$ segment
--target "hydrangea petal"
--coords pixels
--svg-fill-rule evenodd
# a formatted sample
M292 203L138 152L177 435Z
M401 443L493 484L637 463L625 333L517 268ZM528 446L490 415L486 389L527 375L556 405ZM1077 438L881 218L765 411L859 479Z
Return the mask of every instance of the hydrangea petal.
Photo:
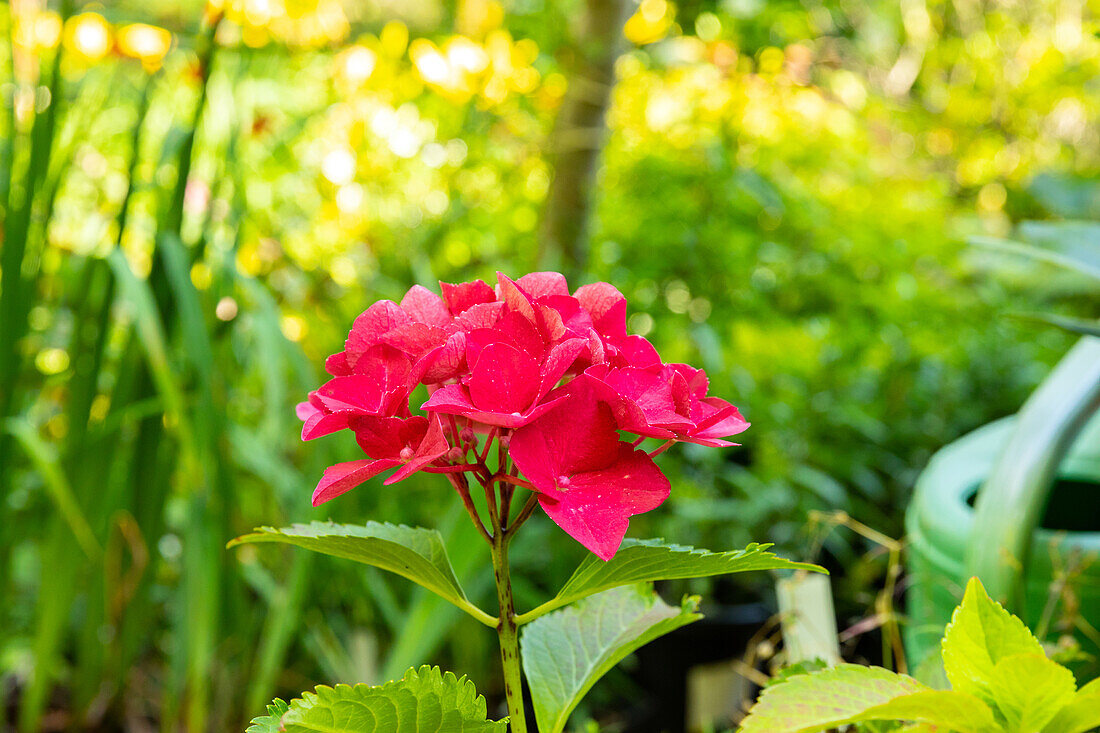
M630 517L654 509L666 500L670 492L670 483L644 451L636 450L627 443L619 443L617 459L606 468L569 476L569 487L562 488L556 498L543 494L538 495L540 505L550 518L568 534L605 561L612 559L620 546L627 530Z
M411 359L416 360L445 341L448 333L441 327L418 323L410 323L398 327L382 336L380 342L408 355Z
M421 469L439 458L451 448L444 434L441 421L438 415L433 415L430 419L426 432L414 451L413 458L409 460L397 471L383 482L384 485L390 485L405 478Z
M474 305L455 318L453 327L466 331L470 331L479 328L490 328L498 322L505 310L506 303L495 301L492 302Z
M459 331L448 336L445 342L423 356L414 367L412 380L429 385L455 378L466 368L467 337L465 332Z
M328 435L348 427L349 418L359 413L348 410L343 410L330 413L319 412L315 413L304 421L301 436L302 440L307 441Z
M377 344L383 335L412 321L409 315L397 304L387 299L375 303L356 318L345 344L346 357L348 366L354 369L358 361L369 348Z
M506 428L519 428L540 417L555 407L561 398L546 399L527 411L519 414L511 413L504 414L482 410L473 404L466 388L460 385L445 385L433 393L431 397L421 407L426 411L463 416L474 422Z
M579 287L574 296L591 317L595 328L600 334L610 337L626 337L626 322L627 302L625 297L616 287L604 282L599 282Z
M647 339L638 335L633 335L623 338L609 339L609 343L614 349L619 361L619 366L629 366L643 368L660 367L661 363L659 355L655 348Z
M313 494L312 503L315 507L345 493L391 467L399 465L401 461L384 459L380 460L366 459L336 464L325 469L324 473Z
M491 303L496 300L496 294L491 286L481 280L476 280L471 282L451 284L440 281L440 286L443 300L452 315L458 315L479 304Z
M538 394L540 383L538 365L530 356L516 348L502 343L495 343L484 347L467 383L471 400L479 410L505 414L510 413L521 414L531 406Z
M508 308L519 313L530 320L535 320L534 304L531 297L520 288L517 283L498 271L498 283L499 299L505 303Z
M566 278L563 274L551 271L527 273L514 282L531 298L541 298L554 295L570 296Z
M399 459L402 448L419 443L428 429L428 420L420 416L405 418L382 416L356 416L349 421L349 426L355 434L357 442L362 450L370 457L376 459Z
M608 406L597 399L591 378L580 376L551 396L561 400L557 407L525 426L516 430L510 438L509 453L522 473L541 491L554 492L557 476L602 468L613 459L619 440L614 419Z
M451 322L451 314L440 296L420 285L415 285L410 288L402 299L400 305L403 310L416 322L430 326L443 327Z

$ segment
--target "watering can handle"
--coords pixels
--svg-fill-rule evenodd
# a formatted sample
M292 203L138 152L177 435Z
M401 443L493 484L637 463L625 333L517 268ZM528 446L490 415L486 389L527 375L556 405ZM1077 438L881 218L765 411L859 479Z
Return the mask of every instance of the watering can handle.
M1090 416L1100 408L1100 338L1084 337L1070 350L1019 411L1010 439L978 493L973 531L968 542L966 557L968 574L980 577L991 596L1005 601L1017 611L1022 611L1022 576L1034 531L1040 523L1059 465Z

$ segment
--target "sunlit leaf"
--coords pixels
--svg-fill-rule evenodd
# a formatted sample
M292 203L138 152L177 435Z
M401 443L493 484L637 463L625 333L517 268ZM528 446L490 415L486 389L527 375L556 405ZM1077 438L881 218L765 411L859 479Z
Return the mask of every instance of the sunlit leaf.
M906 721L933 725L961 733L992 733L998 729L988 706L972 696L957 692L930 690L913 678L883 669L846 664L826 670L794 676L783 682L766 688L742 725L741 733L814 733L857 722L880 720Z
M991 686L996 675L996 664L1006 657L1021 654L1045 656L1042 646L1021 621L989 598L979 580L973 577L967 586L962 603L955 611L946 629L942 647L945 672L954 690L971 694L990 704L997 704Z
M1066 668L1042 655L1034 654L1018 654L1004 657L996 663L990 683L990 690L997 706L1012 730L1027 731L1036 731L1041 729L1055 717L1074 697L1076 686L1073 674Z
M1096 679L1085 685L1077 692L1069 703L1042 729L1042 733L1084 733L1100 726L1100 679Z

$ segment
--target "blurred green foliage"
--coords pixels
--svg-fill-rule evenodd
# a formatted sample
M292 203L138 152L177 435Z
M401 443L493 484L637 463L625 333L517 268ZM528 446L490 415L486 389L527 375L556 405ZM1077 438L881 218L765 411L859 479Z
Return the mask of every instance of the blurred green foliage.
M650 336L665 357L705 365L715 392L736 402L754 424L741 449L703 452L684 445L662 456L675 487L670 503L631 525L634 536L664 536L718 550L769 540L803 560L807 510L840 509L896 537L911 481L933 450L972 428L1015 410L1072 337L1004 314L1039 307L1056 294L990 279L963 244L970 235L1005 236L1017 220L1068 216L1058 203L1086 197L1073 177L1100 174L1100 51L1094 7L1066 0L849 2L646 1L627 7L629 46L618 60L605 141L598 130L574 130L559 140L600 154L586 247L575 261L540 246L536 234L553 176L547 143L564 94L586 83L570 70L583 41L575 1L229 2L210 47L203 39L221 10L196 2L117 2L65 21L36 1L2 7L4 255L6 307L0 346L14 354L0 375L5 426L0 465L0 691L31 731L50 710L74 727L150 719L168 728L229 730L274 695L337 680L380 681L418 663L450 660L490 693L492 639L421 591L302 553L222 551L224 541L253 527L330 516L347 523L370 518L440 527L452 542L454 564L475 601L490 596L484 559L446 486L423 476L392 487L368 486L314 512L309 493L323 466L355 455L355 444L337 437L302 447L292 405L321 380L321 367L361 309L410 286L560 265L579 282L607 279L629 296L632 330ZM581 552L548 522L533 522L516 551L518 605L531 608L575 566ZM136 21L172 30L171 48L143 47L122 31ZM844 613L860 613L872 594L861 571L839 593ZM841 564L863 549L832 538L826 548Z

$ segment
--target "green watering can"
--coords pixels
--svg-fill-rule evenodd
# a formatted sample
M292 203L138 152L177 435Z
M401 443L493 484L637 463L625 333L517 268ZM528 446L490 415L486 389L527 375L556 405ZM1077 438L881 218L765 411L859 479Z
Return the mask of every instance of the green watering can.
M1069 582L1078 603L1077 612L1094 630L1100 630L1100 338L1087 337L1078 342L1028 400L1018 414L983 426L937 452L918 480L907 516L909 588L905 597L909 619L903 636L911 669L938 653L940 639L970 575L979 576L992 597L999 599L1034 628L1047 620L1056 621L1066 610L1052 582L1074 567L1079 573ZM1097 631L1077 628L1076 635L1086 653L1100 659Z

